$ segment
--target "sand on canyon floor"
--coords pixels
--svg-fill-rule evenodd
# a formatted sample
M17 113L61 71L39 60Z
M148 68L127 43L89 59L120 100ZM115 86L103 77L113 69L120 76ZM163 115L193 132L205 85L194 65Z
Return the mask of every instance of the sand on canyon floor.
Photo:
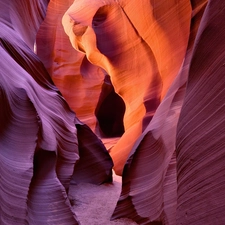
M114 174L113 177L113 183L111 184L94 185L94 184L83 183L76 185L72 184L70 187L69 196L72 206L77 217L81 224L82 225L136 225L138 224L129 219L123 218L112 221L109 220L113 212L120 195L121 189L122 181L121 177Z

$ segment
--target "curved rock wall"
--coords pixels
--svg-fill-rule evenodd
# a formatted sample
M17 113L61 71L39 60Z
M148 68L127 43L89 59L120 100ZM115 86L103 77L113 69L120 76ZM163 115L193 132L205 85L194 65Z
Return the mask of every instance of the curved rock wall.
M223 182L224 128L223 74L224 66L224 15L225 3L221 0L215 1L209 0L158 1L148 0L138 1L113 0L97 1L81 0L50 0L10 1L6 3L0 0L0 51L2 56L0 65L0 224L48 224L48 220L55 224L79 224L67 199L68 184L86 182L98 184L112 181L112 173L113 161L116 173L122 175L122 191L111 219L127 217L140 224L193 225L224 224ZM102 142L96 135L102 138L119 136L108 152Z
M86 129L84 124L79 121L52 81L43 64L34 52L36 33L45 15L47 5L47 1L11 1L7 3L2 0L0 4L0 50L1 54L0 69L0 165L0 224L4 225L21 224L79 224L71 208L67 193L71 179L75 179L83 174L80 160L86 169L86 177L85 181L97 184L112 181L112 162L110 156L101 142L90 129ZM86 135L93 137L88 144L83 141ZM91 156L82 155L83 150L92 152ZM97 165L94 178L90 168ZM79 135L81 131L83 135Z
M46 17L39 30L37 36L37 53L47 69L52 79L68 103L80 120L89 126L94 131L96 127L95 109L99 99L104 79L104 72L99 68L90 63L85 55L79 52L75 51L70 42L67 35L65 33L62 24L62 18L65 12L74 1L70 0L63 1L61 0L52 0L49 4Z
M197 2L192 2L192 9L191 24L189 34L189 40L185 58L180 71L174 81L165 97L156 111L151 121L143 133L137 140L126 163L123 173L123 185L121 195L114 212L112 218L128 217L134 220L139 224L183 224L182 216L179 221L176 220L177 208L177 188L179 188L179 184L177 184L177 172L176 139L177 125L186 90L186 84L189 74L189 68L194 48L194 43L198 30L199 24L207 3L207 1ZM188 224L194 224L194 220L193 222ZM179 195L178 200L179 203Z
M146 127L154 114L157 108L179 70L183 61L188 42L191 10L190 1L185 1L179 2L171 1L164 5L164 1L141 1L139 5L134 1L92 1L80 0L74 2L64 15L62 20L65 31L69 37L73 47L81 53L85 53L88 60L92 63L104 69L110 75L112 83L117 93L121 96L125 104L125 108L124 122L125 132L118 143L111 149L110 153L114 161L114 168L117 173L121 174L124 165L134 143L138 137Z
M224 42L225 30L223 25L225 15L224 11L225 5L224 1L209 1L199 27L189 71L186 93L178 124L177 133L177 174L178 188L177 192L178 196L177 219L177 224L223 224L225 220L223 213L224 209L223 194L224 196L224 129L224 87Z

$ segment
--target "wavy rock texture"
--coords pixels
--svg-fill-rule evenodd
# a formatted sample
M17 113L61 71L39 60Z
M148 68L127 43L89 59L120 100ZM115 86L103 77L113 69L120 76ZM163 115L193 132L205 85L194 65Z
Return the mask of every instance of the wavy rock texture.
M192 4L192 12L191 27L187 52L181 69L175 80L164 99L158 108L150 123L135 144L123 171L123 185L121 195L111 219L123 217L131 218L139 224L176 224L177 196L177 182L176 159L175 144L176 146L176 130L186 88L186 84L193 47L194 42L200 21L206 5L207 1L203 1L196 4ZM182 224L182 218L179 223Z
M183 68L163 101L160 105L150 123L135 144L125 166L123 173L123 183L122 192L112 217L112 219L123 217L131 218L139 224L175 224L176 216L176 190L177 186L176 181L176 161L175 146L176 126L183 100L185 89L185 84L187 77L187 66L188 62L185 62Z
M178 4L172 1L166 4L162 1L141 3L137 5L134 1L127 2L119 1L96 1L92 3L88 1L75 1L63 18L63 24L66 32L74 48L81 52L85 53L89 61L103 68L110 76L116 91L124 100L126 108L124 117L125 133L114 148L110 152L114 160L116 173L121 173L125 161L130 154L123 172L123 189L112 219L123 217L128 217L140 224L176 224L176 209L177 205L176 160L175 148L176 140L176 130L180 112L183 102L193 44L201 17L207 1L195 2L186 1ZM166 96L165 95L175 76L177 77ZM134 56L129 58L128 54Z
M46 17L39 30L37 36L37 55L42 59L54 82L60 90L70 106L76 113L76 115L82 122L76 119L76 123L79 146L80 161L79 161L74 170L73 178L74 182L91 182L97 184L112 180L112 173L111 169L113 164L103 144L89 128L87 125L94 130L96 124L95 109L97 106L98 99L100 98L101 88L104 82L104 75L101 69L91 64L86 58L84 54L81 54L73 49L69 40L63 29L61 20L63 15L72 3L74 1L62 1L54 0L49 3ZM94 166L96 170L91 169Z
M103 183L112 183L112 171L113 163L111 158L108 152L105 148L101 140L100 141L87 125L81 124L76 124L77 132L78 144L80 160L75 166L71 182L72 184L85 183L91 183L99 185Z
M95 174L95 179L88 179L84 181L95 183L101 183L112 180L112 161L105 148L93 132L77 119L75 115L53 83L45 67L33 51L37 29L44 17L48 1L11 1L7 3L0 1L1 24L0 35L0 50L1 54L0 69L0 143L0 223L4 225L21 224L79 224L68 200L67 191L76 165L76 177L83 173L79 166L79 154L84 150L92 150L92 157L84 159L85 155L80 158L85 166L87 176L91 177L89 166L98 165ZM91 141L87 144L81 144L86 134L92 137ZM75 126L79 126L78 133Z
M88 125L95 132L104 136L120 136L124 131L123 124L124 104L120 97L115 92L109 77L103 69L90 63L87 59L86 55L75 50L72 46L62 26L62 18L65 12L74 1L69 0L65 1L59 0L52 0L49 4L46 17L39 30L37 36L37 54L43 62L54 82L60 90L70 106L76 113L77 117L84 123Z
M141 1L109 0L102 1L76 0L59 0L43 1L39 0L19 1L11 0L7 4L0 0L0 52L2 57L0 64L0 224L80 224L73 212L67 195L70 184L81 185L85 182L99 185L105 182L112 182L112 161L101 140L97 138L96 133L103 138L113 137L112 142L106 140L107 145L117 141L117 136L122 136L116 144L110 147L116 173L122 175L122 190L111 220L124 217L134 220L137 224L198 225L224 224L225 219L223 215L224 175L224 120L223 83L225 30L223 25L225 4L222 0L215 1L209 0L159 1L145 0ZM37 30L44 19L37 36L37 56L33 51Z
M133 145L136 140L151 119L155 111L178 72L183 60L187 44L189 31L190 5L189 1L185 1L178 3L171 1L166 4L163 2L142 1L139 5L134 1L92 1L80 0L74 2L72 6L68 9L63 18L63 23L65 31L69 37L72 44L75 49L86 54L87 59L92 63L104 69L110 75L112 83L116 91L124 101L126 110L125 111L124 120L125 133L115 147L111 149L110 153L114 161L114 168L117 173L121 174L124 164Z
M49 220L58 225L62 221L71 221L67 224L77 224L76 220L69 204L65 204L66 194L65 188L68 188L74 165L79 158L77 145L76 130L73 125L75 116L69 108L64 100L57 92L42 64L30 49L34 43L36 30L44 16L46 3L33 1L23 1L20 3L12 1L8 4L0 2L1 16L1 31L0 48L2 58L0 64L1 71L0 82L1 91L0 138L0 171L1 177L0 182L1 186L0 203L0 218L1 224L47 224ZM29 20L31 28L23 27L23 20ZM22 3L24 11L19 10L21 6ZM35 12L43 13L40 15L35 14ZM29 14L33 10L34 14ZM60 215L60 221L57 220Z
M74 50L67 36L64 31L62 24L62 16L74 1L70 0L63 1L61 0L52 0L49 4L46 17L37 34L37 54L43 62L54 82L59 89L70 106L76 113L79 119L94 130L96 125L95 109L99 98L104 80L104 73L100 68L93 65L88 61L85 55Z
M224 196L224 112L224 59L225 55L224 51L225 45L224 41L225 35L224 22L225 16L224 12L225 8L225 1L209 1L200 25L195 46L190 68L186 93L178 125L177 134L177 161L178 197L177 220L177 224L224 224L225 219L223 214L225 205L223 200Z

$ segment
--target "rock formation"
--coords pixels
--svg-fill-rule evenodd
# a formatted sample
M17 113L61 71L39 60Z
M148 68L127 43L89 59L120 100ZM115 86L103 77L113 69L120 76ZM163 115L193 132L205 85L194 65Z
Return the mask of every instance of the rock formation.
M133 0L50 0L8 1L0 0L0 50L1 54L0 71L0 224L45 224L49 221L54 224L79 224L67 198L68 185L86 182L99 185L105 182L112 182L112 166L116 173L122 176L122 190L111 220L123 217L130 218L139 224L198 225L224 224L223 182L224 172L224 125L223 77L224 63L224 35L225 1L189 0L178 1L148 0L137 1ZM109 142L110 146L106 151Z
M83 173L84 166L86 173L85 181L98 184L112 181L112 161L104 146L94 133L78 120L74 113L53 83L45 67L33 51L37 29L44 18L47 5L47 1L11 1L7 3L2 0L0 4L1 19L0 46L1 57L0 66L0 125L0 223L4 225L21 224L79 224L72 210L67 196L67 192L71 179L77 180ZM84 140L87 136L92 138L87 144ZM91 168L94 164L96 169L93 173Z
M224 41L225 35L225 30L223 24L225 17L224 8L225 10L225 1L209 1L202 18L198 31L193 51L192 59L190 65L186 92L177 128L177 175L178 189L177 224L193 224L197 225L204 224L223 224L225 220L223 213L225 206L223 200L224 190L224 184L223 180L224 174L224 151L225 147L224 142L224 97L224 59L225 55L224 51L225 45Z
M65 31L69 37L74 48L80 52L85 53L88 60L92 63L102 68L110 77L115 90L123 100L125 104L124 124L125 132L117 144L111 150L111 155L114 161L114 168L117 173L121 174L128 155L133 145L138 137L146 127L154 114L157 108L179 70L184 57L188 41L191 9L189 0L177 4L175 0L167 4L157 1L157 4L147 0L136 5L136 1L116 1L112 0L104 1L94 1L80 0L74 2L65 14L62 21Z
M176 224L177 196L176 145L176 139L177 125L185 93L189 70L190 63L193 50L193 46L200 20L205 8L207 1L196 4L192 4L192 14L188 46L184 60L179 73L170 88L162 102L155 113L152 120L135 144L125 166L123 174L123 186L121 195L116 208L112 217L113 219L121 217L128 217L134 220L139 224ZM182 219L177 223L182 225Z

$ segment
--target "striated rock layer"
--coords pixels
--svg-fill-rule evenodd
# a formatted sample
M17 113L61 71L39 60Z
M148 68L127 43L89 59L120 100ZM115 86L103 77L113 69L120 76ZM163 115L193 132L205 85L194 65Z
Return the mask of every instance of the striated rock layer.
M50 0L10 1L6 3L0 1L0 93L0 224L80 224L72 210L67 196L69 184L112 182L112 172L113 162L116 173L122 175L122 190L111 220L123 217L130 218L138 224L199 225L224 224L225 219L223 215L224 173L224 125L223 77L224 63L224 15L225 3L221 0L216 1L208 0L159 1L145 0L141 1L111 0ZM113 161L101 140L97 138L96 134L102 138L113 137L112 142L118 140L113 147L107 139Z
M32 69L32 64L35 67L40 66L40 71L44 71L44 68L35 55L29 48L19 34L6 23L10 20L1 23L1 45L0 49L1 53L0 100L1 109L0 120L0 172L1 176L0 183L1 190L0 195L0 220L1 224L33 224L37 223L46 224L50 217L54 222L60 214L61 221L72 221L67 224L78 224L70 208L70 205L65 203L66 195L65 188L68 188L69 182L73 171L74 163L79 159L77 145L76 130L73 125L75 116L71 111L58 93L44 72L35 81L36 71ZM16 10L18 5L10 5L7 12L8 16L12 9ZM57 162L56 157L56 153L61 160ZM32 61L30 62L24 61L23 57ZM31 75L27 72L32 71ZM8 40L12 40L11 44Z
M139 224L176 224L177 202L177 176L176 165L177 161L176 156L176 137L177 125L186 89L186 83L189 73L189 67L193 50L193 46L200 21L206 5L207 1L203 1L196 4L192 4L191 28L189 32L189 40L185 58L180 70L174 82L160 105L154 115L152 120L135 144L125 166L123 173L123 183L122 192L112 217L112 219L123 217L127 217L133 219ZM181 220L179 224L182 224L182 218Z
M0 224L4 225L21 224L79 224L68 200L67 192L72 177L77 180L83 173L79 158L86 170L86 177L85 181L97 184L112 181L112 160L100 140L83 124L77 118L53 83L45 67L33 51L36 33L45 14L48 1L11 1L6 3L2 0L0 4L0 51L2 57L0 63L0 148ZM94 179L90 168L94 164L96 167ZM84 143L85 136L91 136L89 143ZM82 152L93 152L88 158Z
M114 148L109 151L115 163L114 169L117 173L121 173L127 159L123 174L123 189L112 219L123 217L128 217L140 224L160 223L174 224L176 220L176 157L175 153L176 127L184 95L191 49L193 42L189 43L189 49L184 60L189 38L192 8L189 0L178 4L171 1L170 3L145 1L137 5L134 1L127 2L119 1L96 1L91 3L87 1L75 1L62 18L65 31L69 37L72 44L75 49L86 54L88 60L102 68L110 75L115 90L124 100L126 109L124 117L125 132ZM176 79L167 95L165 94L176 76ZM128 153L130 155L127 161Z
M62 18L65 12L74 1L70 0L63 1L61 0L51 0L49 4L46 17L39 30L37 36L37 54L43 62L55 84L59 89L70 106L76 113L79 119L95 130L96 124L95 109L99 99L104 79L104 74L101 68L95 66L90 63L85 55L79 52L74 50L67 36L64 31L62 24Z
M178 192L177 223L183 225L192 224L196 225L205 224L224 224L225 219L224 214L224 175L224 153L225 146L224 139L224 96L224 62L225 52L224 54L225 45L224 41L225 35L224 22L225 16L224 12L225 8L225 1L209 1L201 22L195 44L189 72L186 93L178 124L177 133L177 170Z
M110 77L115 90L121 97L125 104L124 124L125 132L121 139L115 147L111 149L111 155L114 161L114 168L117 173L121 174L128 155L135 141L148 124L180 68L184 57L188 41L191 9L189 1L170 1L164 4L164 1L153 2L148 0L142 1L138 4L134 1L116 1L112 0L102 1L101 0L95 1L79 0L74 2L64 15L62 20L65 31L69 37L74 48L81 53L85 53L88 60L92 63L104 69Z

